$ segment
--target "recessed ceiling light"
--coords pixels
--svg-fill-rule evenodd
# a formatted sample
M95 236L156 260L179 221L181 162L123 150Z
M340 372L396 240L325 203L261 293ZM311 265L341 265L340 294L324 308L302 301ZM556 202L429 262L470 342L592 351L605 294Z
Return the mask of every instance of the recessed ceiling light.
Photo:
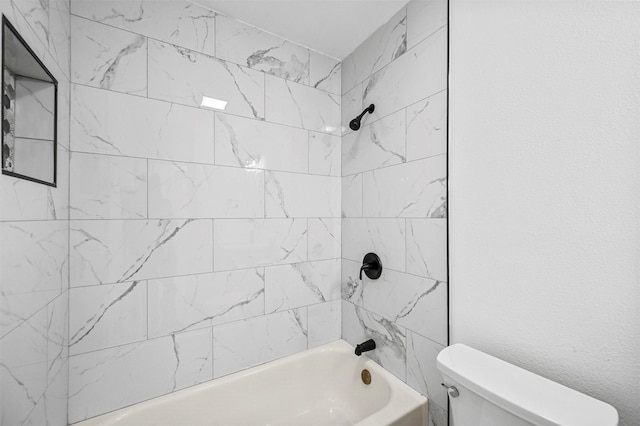
M223 110L225 109L228 102L226 101L221 100L205 96L203 96L202 99L201 103L201 107Z

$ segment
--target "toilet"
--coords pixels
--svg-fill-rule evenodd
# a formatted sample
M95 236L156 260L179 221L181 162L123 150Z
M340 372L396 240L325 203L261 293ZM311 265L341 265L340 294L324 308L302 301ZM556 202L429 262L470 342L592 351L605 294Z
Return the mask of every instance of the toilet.
M453 426L616 426L618 422L618 414L615 408L608 404L540 376L465 345L458 343L441 350L437 357L437 366L444 379L443 385L448 388Z

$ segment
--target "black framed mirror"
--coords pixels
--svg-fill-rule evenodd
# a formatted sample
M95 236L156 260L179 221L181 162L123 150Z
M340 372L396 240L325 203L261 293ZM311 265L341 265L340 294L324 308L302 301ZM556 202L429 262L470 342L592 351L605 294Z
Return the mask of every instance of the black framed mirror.
M11 176L55 187L57 172L57 100L58 82L3 14L2 19L2 117L2 174Z

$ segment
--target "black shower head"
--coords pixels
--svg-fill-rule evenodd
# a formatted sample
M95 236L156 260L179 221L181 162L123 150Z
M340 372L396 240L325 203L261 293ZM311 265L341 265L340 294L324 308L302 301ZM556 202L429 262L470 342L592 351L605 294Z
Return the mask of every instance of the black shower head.
M360 129L361 125L361 120L364 115L368 112L373 113L375 108L374 104L371 104L370 106L365 109L362 113L355 118L349 123L349 127L353 130L356 131Z

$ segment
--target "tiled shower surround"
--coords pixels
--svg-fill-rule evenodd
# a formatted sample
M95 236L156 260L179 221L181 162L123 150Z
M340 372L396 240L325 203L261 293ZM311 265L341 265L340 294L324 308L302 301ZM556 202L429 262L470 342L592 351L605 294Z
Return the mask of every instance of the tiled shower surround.
M43 56L58 61L62 94L60 106L71 107L59 119L58 188L53 189L2 176L1 330L2 424L71 423L342 338L354 344L373 337L379 346L370 357L431 399L432 423L446 425L446 397L439 385L434 355L447 343L446 186L447 1L412 1L349 56L343 63L186 1L62 0L13 0L10 19ZM356 279L363 255L371 250L379 254L385 270L378 281ZM357 133L348 129L348 122L372 102L377 106ZM202 95L229 101L225 112L199 108ZM55 26L60 14L66 32ZM50 26L40 25L46 15Z
M338 62L188 2L94 1L71 1L71 96L70 291L70 339L69 422L74 422L326 343L340 337L340 76ZM225 113L199 108L202 95L229 101Z
M48 0L44 8L37 0L1 0L0 11L11 22L58 82L57 147L58 169L58 183L56 188L4 175L0 176L0 425L30 424L37 425L49 424L60 425L67 422L68 350L68 245L69 231L68 208L69 178L69 4L64 0Z
M369 38L342 62L342 125L346 130L342 137L342 338L354 345L373 336L378 346L370 356L388 370L430 399L430 413L432 424L447 425L447 399L435 361L436 355L447 343L447 230L446 221L447 37L447 1L424 1L414 0ZM357 279L363 256L370 251L378 253L384 266L379 280ZM355 133L348 128L348 122L373 102L376 110L363 118L363 126Z

